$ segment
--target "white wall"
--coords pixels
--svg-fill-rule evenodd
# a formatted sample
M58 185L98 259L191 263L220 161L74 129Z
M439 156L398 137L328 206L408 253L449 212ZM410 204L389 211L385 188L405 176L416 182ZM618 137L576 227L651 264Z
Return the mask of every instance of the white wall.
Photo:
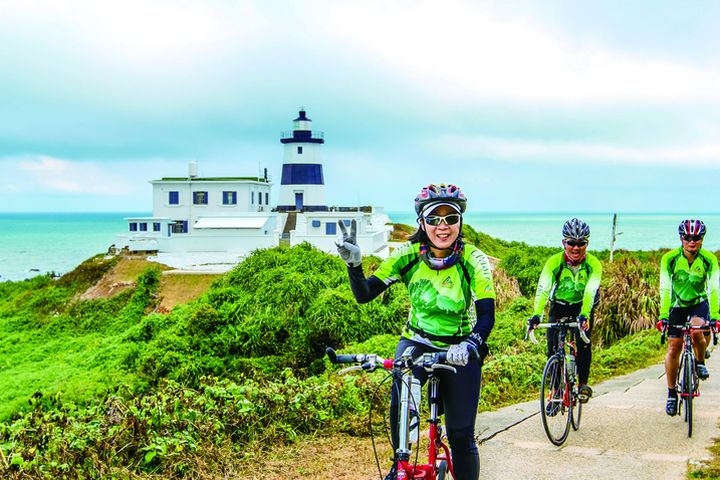
M237 213L265 211L269 212L272 207L266 203L272 203L270 196L271 184L251 181L153 181L153 216L171 218L175 220L187 220L192 224L198 217L207 216L231 216ZM237 191L237 205L222 205L222 191ZM193 205L193 192L204 191L208 192L208 205ZM169 194L172 190L179 192L179 205L169 205ZM262 201L258 202L258 196L262 193ZM266 202L266 192L268 201Z

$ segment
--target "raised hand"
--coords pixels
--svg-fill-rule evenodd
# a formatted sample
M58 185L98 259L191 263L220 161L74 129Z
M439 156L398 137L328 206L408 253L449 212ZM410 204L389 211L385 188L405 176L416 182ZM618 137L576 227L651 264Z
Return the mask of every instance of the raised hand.
M362 257L360 248L357 244L357 221L352 219L350 232L349 234L343 220L338 220L338 224L340 228L340 234L335 241L339 255L345 261L348 266L356 267L361 265L362 261Z

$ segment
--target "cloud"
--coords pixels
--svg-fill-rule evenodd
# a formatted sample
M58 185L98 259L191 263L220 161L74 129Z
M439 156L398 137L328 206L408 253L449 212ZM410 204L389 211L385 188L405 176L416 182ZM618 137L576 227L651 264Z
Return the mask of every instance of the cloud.
M456 155L467 158L486 158L525 162L550 163L565 163L575 161L616 164L653 165L707 167L720 168L720 144L703 144L668 147L628 147L599 143L575 142L531 141L457 135L444 135L428 143L432 148L441 152L452 152Z
M441 100L464 103L472 100L504 100L580 104L627 101L650 102L673 100L705 100L720 101L720 70L711 67L704 69L678 63L661 57L651 58L634 56L591 42L578 44L532 19L515 16L496 17L487 4L458 0L444 2L394 2L370 1L358 3L343 3L332 9L324 23L335 35L351 44L367 57L377 59L417 88L431 93L426 102Z
M76 162L45 156L40 156L35 158L20 160L18 164L20 170L26 173L30 178L29 190L39 187L46 193L54 193L111 196L124 196L134 190L125 180L103 169L101 165L89 162Z

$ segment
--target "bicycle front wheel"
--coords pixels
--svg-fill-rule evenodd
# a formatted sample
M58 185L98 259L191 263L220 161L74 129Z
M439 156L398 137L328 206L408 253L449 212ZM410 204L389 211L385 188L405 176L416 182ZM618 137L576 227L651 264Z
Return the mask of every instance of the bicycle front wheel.
M572 428L576 431L579 429L582 415L582 402L578 399L578 394L575 390L575 386L574 385L570 387L572 399L573 408L571 412L571 420Z
M693 396L695 388L694 370L695 370L694 360L690 353L686 353L683 369L683 379L682 392L685 402L685 420L688 426L688 437L692 437L693 420L692 416L693 412Z
M551 356L547 362L543 374L540 397L541 418L546 435L552 443L559 446L563 444L568 436L572 413L572 404L569 397L564 369L564 358L557 356Z

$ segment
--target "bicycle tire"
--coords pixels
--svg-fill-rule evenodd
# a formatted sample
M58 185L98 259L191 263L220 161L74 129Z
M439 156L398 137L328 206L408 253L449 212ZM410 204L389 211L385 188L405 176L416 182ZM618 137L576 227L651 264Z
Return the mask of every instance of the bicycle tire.
M694 375L694 367L695 369L693 358L689 352L684 355L686 355L686 359L683 371L683 377L684 381L683 392L687 395L685 398L685 420L688 426L688 437L692 437L693 420L692 416L693 412Z
M565 406L564 398L558 398L557 392L562 392L561 397L566 393L567 385L563 367L564 361L564 357L554 355L548 359L543 373L540 396L540 407L543 426L546 434L551 443L558 446L562 445L567 438L570 427L572 412L572 402ZM552 414L553 409L555 413Z
M437 480L446 480L446 476L449 480L448 471L448 467L447 462L444 460L439 463L439 464L437 468Z
M570 386L571 392L572 390L574 408L571 413L571 424L574 431L578 430L580 426L582 415L582 407L583 403L578 399L578 393L574 391L574 385Z

